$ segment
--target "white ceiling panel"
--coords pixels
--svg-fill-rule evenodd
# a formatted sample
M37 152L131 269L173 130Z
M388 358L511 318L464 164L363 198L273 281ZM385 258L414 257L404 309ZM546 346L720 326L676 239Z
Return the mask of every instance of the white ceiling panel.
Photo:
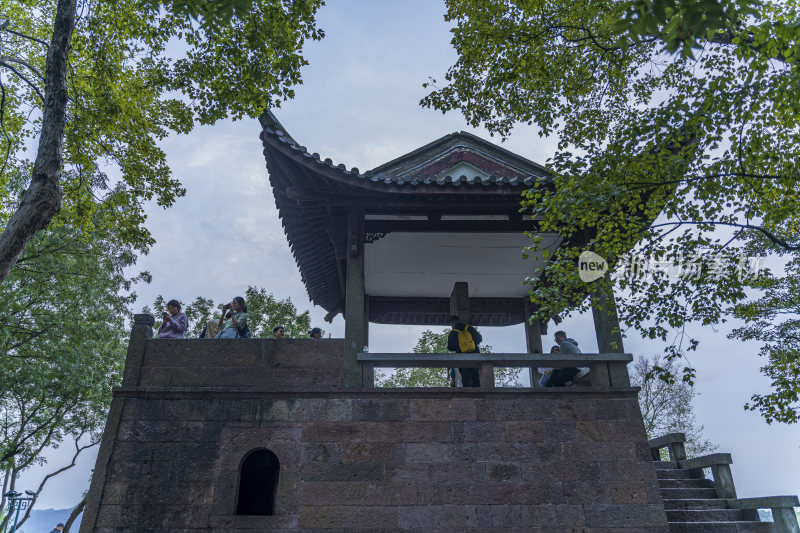
M365 244L365 271L366 293L371 296L402 296L449 297L455 282L464 281L469 284L470 297L524 297L530 288L522 283L526 277L539 274L541 263L523 257L523 248L531 243L530 239L520 233L414 233L392 232L372 243ZM562 241L558 235L547 234L544 242L547 248L553 249Z

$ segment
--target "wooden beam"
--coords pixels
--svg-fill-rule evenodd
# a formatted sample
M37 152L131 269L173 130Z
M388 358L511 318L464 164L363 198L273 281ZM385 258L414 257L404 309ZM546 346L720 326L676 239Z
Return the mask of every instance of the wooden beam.
M528 231L536 232L539 226L537 221L529 220L510 221L494 220L444 220L434 221L412 220L407 221L391 220L366 220L366 233L416 232L461 232L474 233L478 232L495 233L522 233Z

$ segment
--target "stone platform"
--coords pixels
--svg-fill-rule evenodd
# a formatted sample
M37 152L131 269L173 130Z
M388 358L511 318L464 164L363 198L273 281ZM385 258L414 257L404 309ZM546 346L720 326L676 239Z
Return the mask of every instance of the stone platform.
M342 389L342 340L148 340L149 331L137 324L132 336L123 386L116 388L80 532L252 531L361 532L396 531L443 532L469 531L586 532L668 532L666 516L634 388L514 389ZM281 462L274 516L235 515L240 469L245 456L256 449L271 449Z

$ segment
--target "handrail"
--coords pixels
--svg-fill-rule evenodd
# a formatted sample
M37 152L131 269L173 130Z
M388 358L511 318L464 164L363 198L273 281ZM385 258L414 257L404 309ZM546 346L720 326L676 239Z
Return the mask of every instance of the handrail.
M771 509L776 532L779 533L800 533L800 525L794 510L794 507L800 506L800 501L796 495L789 496L779 496L747 498L732 500L727 501L729 508L740 509Z
M547 354L513 353L488 354L478 353L383 353L363 352L357 354L357 360L362 364L363 388L374 388L374 368L418 367L431 368L445 367L480 368L482 387L494 387L493 367L549 367L553 368L574 367L590 367L590 383L592 387L613 388L630 387L627 366L633 359L631 354L610 353L594 354L563 354L553 355Z
M670 461L680 461L687 458L684 445L686 438L684 433L671 433L649 440L648 442L653 460L660 461L660 450L663 448L668 448Z

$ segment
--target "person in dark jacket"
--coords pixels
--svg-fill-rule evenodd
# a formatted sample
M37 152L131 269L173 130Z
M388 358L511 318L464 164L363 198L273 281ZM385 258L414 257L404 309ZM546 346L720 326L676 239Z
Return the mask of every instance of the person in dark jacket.
M580 369L571 367L563 368L553 369L548 380L541 384L546 387L563 387L573 379L580 371ZM581 350L578 347L578 343L573 339L568 337L564 331L558 331L553 335L559 347L560 354L580 354Z
M462 353L459 341L459 332L468 332L471 336L475 346L471 353L479 353L479 345L482 341L482 337L478 331L472 326L466 324L459 320L458 316L454 315L450 317L450 324L452 329L448 336L448 350L452 352ZM480 380L478 368L458 368L461 377L463 387L480 387Z
M58 533L62 532L64 528L64 524L62 523L58 523L56 526L50 533Z

